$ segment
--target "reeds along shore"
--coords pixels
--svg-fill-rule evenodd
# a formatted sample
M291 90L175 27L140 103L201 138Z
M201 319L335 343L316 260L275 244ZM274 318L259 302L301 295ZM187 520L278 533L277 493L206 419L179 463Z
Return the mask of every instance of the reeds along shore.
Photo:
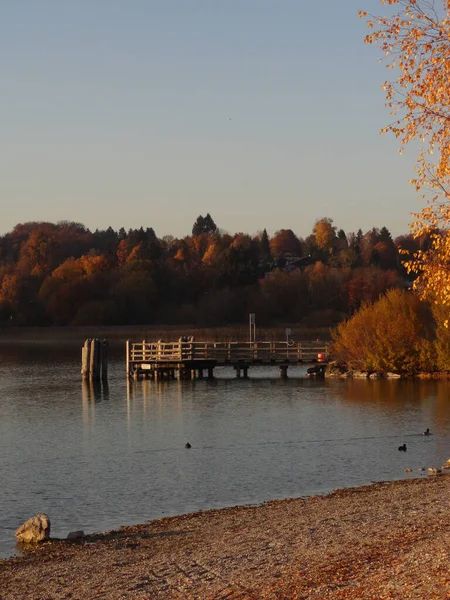
M28 555L0 563L1 599L6 600L25 598L32 600L64 598L79 599L91 598L214 599L360 599L442 599L450 596L448 541L450 530L448 511L450 478L447 474L425 478L378 484L346 490L337 490L329 495L269 502L259 506L236 507L156 520L144 525L125 527L115 532L88 537L78 543L52 542Z

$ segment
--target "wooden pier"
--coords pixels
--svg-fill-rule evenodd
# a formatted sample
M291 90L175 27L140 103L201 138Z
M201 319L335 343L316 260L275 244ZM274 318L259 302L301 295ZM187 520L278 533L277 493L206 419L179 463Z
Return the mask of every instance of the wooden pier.
M329 356L328 345L320 342L297 343L291 342L213 342L191 341L165 342L161 341L151 342L144 340L140 342L126 342L126 368L127 376L134 379L144 378L153 379L201 379L206 376L211 379L214 375L214 367L232 366L236 372L236 377L248 378L248 371L251 366L279 366L281 378L287 377L288 367L301 364L327 363Z

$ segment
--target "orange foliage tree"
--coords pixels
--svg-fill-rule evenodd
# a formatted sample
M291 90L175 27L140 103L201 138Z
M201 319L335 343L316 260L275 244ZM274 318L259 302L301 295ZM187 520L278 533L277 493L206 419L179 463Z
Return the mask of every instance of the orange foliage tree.
M277 231L270 241L270 250L273 256L280 257L289 254L300 256L302 255L302 246L300 241L291 229L282 229Z
M416 296L397 289L389 291L373 304L367 303L350 319L339 324L333 335L332 353L337 360L346 363L349 368L370 371L387 372L392 371L412 374L421 371L432 371L436 366L436 353L434 343L434 321L429 307Z
M367 25L372 31L365 38L366 43L379 44L389 67L394 70L396 78L384 84L387 103L394 120L381 131L393 133L400 142L400 153L412 140L421 144L417 159L416 176L410 181L427 205L416 216L411 226L414 236L429 235L431 243L427 249L418 251L406 263L407 271L419 274L413 285L421 296L448 307L450 303L450 88L450 0L379 0L386 5L394 5L389 16L374 16L360 10L359 16L367 20Z
M337 238L336 233L336 228L333 224L333 220L329 218L323 218L318 220L317 220L314 226L313 233L315 237L315 241L317 246L320 250L325 250L331 253L332 250Z

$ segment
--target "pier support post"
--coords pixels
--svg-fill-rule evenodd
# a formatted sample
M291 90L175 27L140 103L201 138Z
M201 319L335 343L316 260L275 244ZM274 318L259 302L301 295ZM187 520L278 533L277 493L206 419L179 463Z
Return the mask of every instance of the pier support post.
M82 362L81 373L83 379L89 379L90 361L90 338L86 339L82 348Z
M91 340L90 345L90 354L89 373L89 377L91 381L94 377L95 362L97 358L95 343L96 342L95 338Z
M208 379L210 380L214 379L214 372L213 374L214 369L211 367L209 367L208 370Z
M107 382L108 372L108 343L107 339L102 340L101 349L101 378L103 382Z
M238 380L241 376L241 370L239 366L235 366L234 369L235 367L236 374L236 378L238 378Z
M101 359L100 357L101 347L99 339L92 339L91 343L90 360L90 367L89 374L90 380L95 381L100 381L100 363Z
M105 338L102 343L97 339L91 339L86 339L82 348L82 362L81 373L83 379L98 382L102 379L104 383L107 381L108 367L108 343Z
M288 377L287 373L288 367L289 366L283 365L282 365L278 368L280 368L280 375L282 379L287 379Z
M248 379L248 366L244 366L242 370L243 370L243 377L244 379Z

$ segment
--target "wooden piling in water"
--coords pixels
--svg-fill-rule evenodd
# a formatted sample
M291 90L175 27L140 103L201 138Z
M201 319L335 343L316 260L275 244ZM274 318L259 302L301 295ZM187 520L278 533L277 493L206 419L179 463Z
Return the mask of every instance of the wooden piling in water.
M104 339L101 344L101 378L103 382L107 382L108 372L108 343L107 339Z
M98 381L100 378L100 363L101 359L100 357L101 347L99 339L92 339L91 343L90 366L89 378L93 381Z
M95 342L95 338L93 338L90 343L90 350L89 371L89 377L91 381L93 379L94 369L96 357Z
M90 339L86 339L82 348L82 360L81 373L83 379L89 379L90 355Z
M90 339L86 339L82 348L82 363L81 372L83 379L88 379L97 382L101 380L105 383L107 381L108 369L108 342L105 338L102 342L98 339Z
M280 375L282 379L287 379L288 377L287 370L288 372L288 366L284 365L282 365L278 368L280 368Z

